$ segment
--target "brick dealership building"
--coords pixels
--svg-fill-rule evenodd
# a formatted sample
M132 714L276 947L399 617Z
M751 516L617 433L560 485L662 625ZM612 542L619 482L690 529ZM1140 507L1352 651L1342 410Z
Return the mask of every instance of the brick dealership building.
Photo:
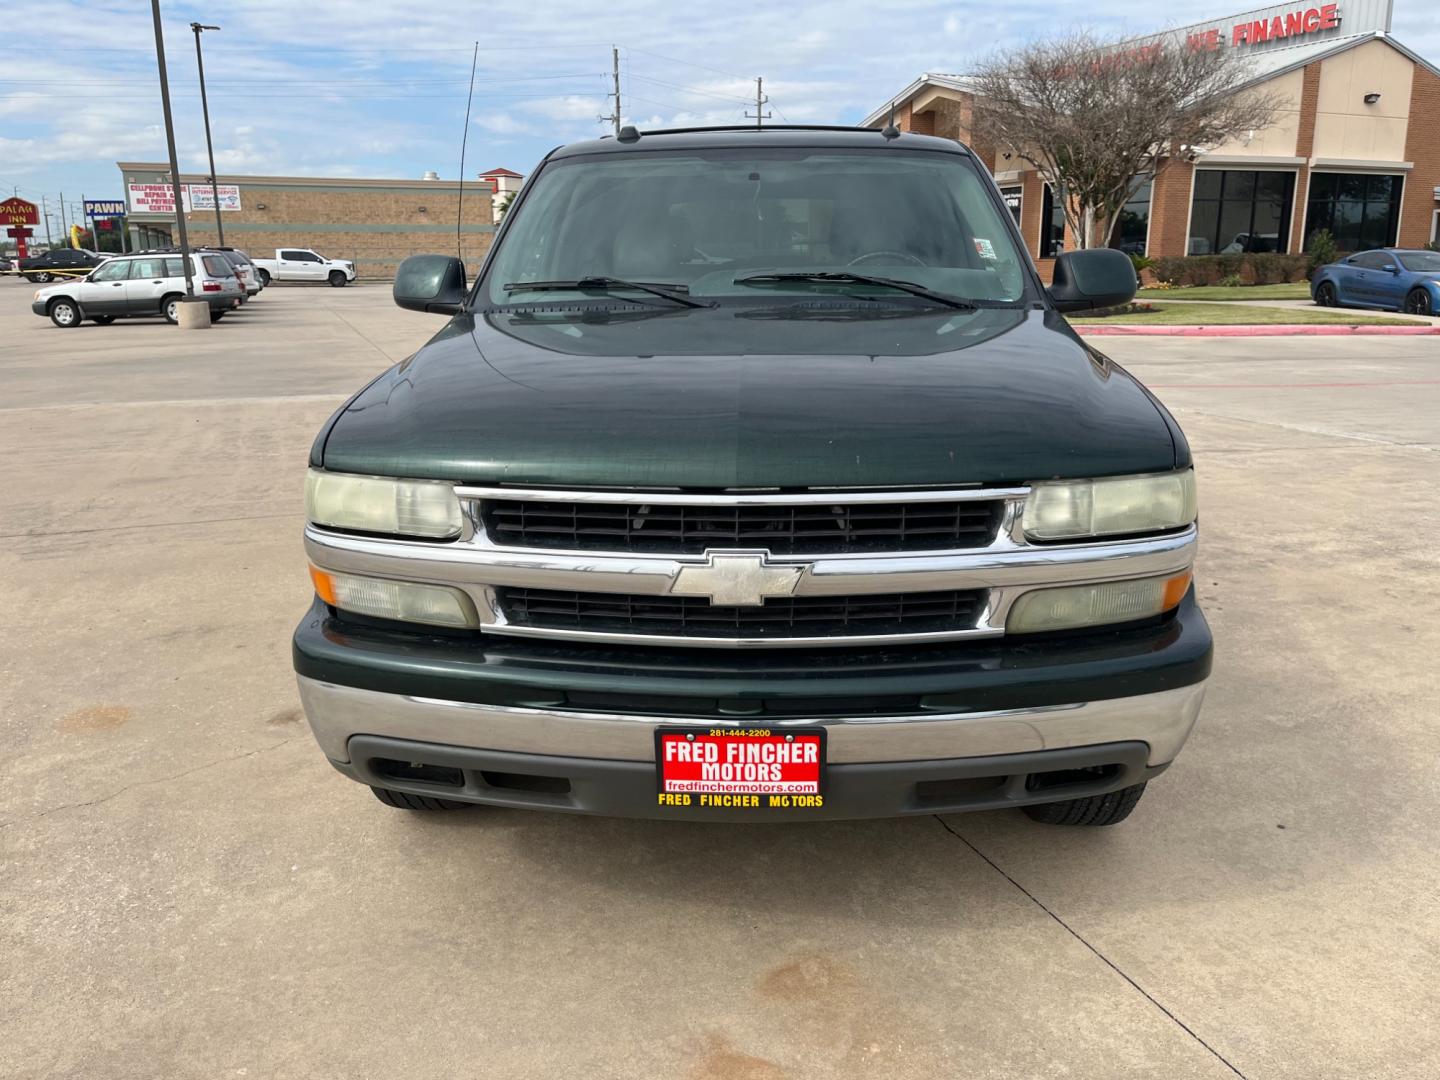
M225 242L256 257L270 257L278 247L309 248L331 258L354 260L359 277L389 278L402 259L415 253L454 251L459 194L459 182L428 178L411 180L267 176L220 175L214 187L220 198ZM119 162L127 209L128 250L176 243L174 197L167 164ZM468 265L476 267L493 240L497 207L505 194L518 189L520 174L497 168L465 184L460 246ZM189 239L196 244L216 243L216 225L209 179L205 174L181 174L182 196Z
M1253 84L1275 92L1287 102L1271 126L1221 146L1200 147L1171 159L1140 187L1121 215L1114 246L1154 257L1259 251L1300 253L1315 230L1329 229L1345 252L1383 246L1419 247L1440 239L1440 70L1390 36L1392 0L1350 0L1344 3L1284 4L1199 23L1134 43L1224 50L1251 64ZM1067 241L1063 212L1048 186L1026 162L978 146L1043 273ZM925 74L894 98L897 127L957 139L969 144L975 99L964 75ZM862 122L876 128L889 122L889 101Z

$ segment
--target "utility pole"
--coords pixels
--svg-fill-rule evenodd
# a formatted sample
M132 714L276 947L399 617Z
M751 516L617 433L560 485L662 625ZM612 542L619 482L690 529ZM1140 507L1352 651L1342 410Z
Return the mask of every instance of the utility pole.
M53 242L51 236L50 221L50 217L48 209L48 202L46 196L42 193L42 217L43 215L46 231L46 240L47 248L53 246Z
M187 297L194 298L194 291L190 252L183 205L180 173L176 148L165 58L162 24L159 0L151 0L158 70L167 140L173 199L185 277Z
M771 117L771 113L763 112L763 107L770 100L763 93L763 78L757 77L756 82L756 111L753 117L756 121L757 130L763 127L763 120ZM745 112L746 118L752 118L752 114Z
M224 246L224 238L220 202L218 194L218 178L216 173L208 110L201 44L201 32L208 30L219 30L220 27L192 22L190 26L194 34L203 114L209 160L211 186L219 245Z
M620 131L622 114L618 47L612 45L612 70L614 106L612 115L599 117L602 122L612 122L615 135L618 136Z
M66 216L66 209L63 191L60 191L60 216L62 236L65 246L69 247L69 228Z

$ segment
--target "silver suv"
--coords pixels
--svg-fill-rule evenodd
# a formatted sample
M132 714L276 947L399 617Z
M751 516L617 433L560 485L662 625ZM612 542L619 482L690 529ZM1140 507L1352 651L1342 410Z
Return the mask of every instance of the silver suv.
M162 316L172 323L178 322L179 304L186 296L183 257L178 250L168 249L120 255L95 268L89 275L36 290L32 303L33 313L50 318L57 327L75 327L87 319L103 326L121 317ZM197 251L190 254L195 298L209 300L212 321L218 321L244 301L245 289L228 260L219 252Z

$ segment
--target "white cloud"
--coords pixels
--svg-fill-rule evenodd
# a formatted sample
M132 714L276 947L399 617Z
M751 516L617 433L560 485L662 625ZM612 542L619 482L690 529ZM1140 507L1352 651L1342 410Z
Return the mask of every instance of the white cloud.
M508 113L485 113L472 118L472 123L483 130L496 135L512 135L527 134L531 132L531 128L516 119Z

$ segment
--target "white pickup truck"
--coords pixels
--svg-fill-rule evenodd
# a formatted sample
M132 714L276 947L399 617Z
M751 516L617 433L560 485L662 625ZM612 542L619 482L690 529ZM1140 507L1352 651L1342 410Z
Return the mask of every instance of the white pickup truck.
M353 261L328 259L310 249L287 249L275 249L274 259L258 258L253 260L258 270L262 285L268 285L273 281L326 282L335 287L343 287L356 278Z

